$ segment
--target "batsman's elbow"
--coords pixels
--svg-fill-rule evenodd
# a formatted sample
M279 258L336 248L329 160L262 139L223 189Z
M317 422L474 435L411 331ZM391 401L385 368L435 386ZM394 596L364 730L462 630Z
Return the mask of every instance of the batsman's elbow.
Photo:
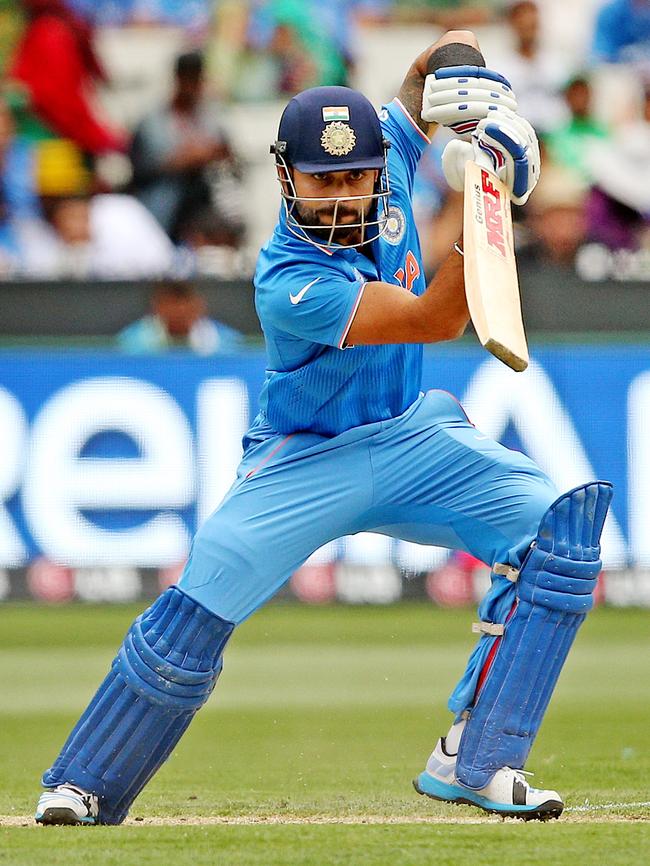
M464 317L449 323L446 334L441 340L450 341L460 338L466 330L469 319Z
M449 339L454 340L459 338L463 336L466 330L469 321L469 317L463 317L462 321L458 322Z

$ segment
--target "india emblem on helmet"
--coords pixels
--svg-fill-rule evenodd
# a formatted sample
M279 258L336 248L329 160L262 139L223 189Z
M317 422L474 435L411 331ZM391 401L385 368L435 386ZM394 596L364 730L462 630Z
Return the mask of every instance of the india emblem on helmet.
M329 154L335 156L341 156L346 155L352 151L356 143L356 136L354 130L346 123L337 121L327 124L323 132L320 139L323 149Z

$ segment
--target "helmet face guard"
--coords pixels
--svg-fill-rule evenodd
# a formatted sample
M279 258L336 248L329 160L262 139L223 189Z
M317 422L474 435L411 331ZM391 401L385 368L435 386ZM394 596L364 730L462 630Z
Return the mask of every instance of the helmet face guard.
M277 177L280 184L287 227L294 235L318 247L333 249L341 247L358 248L380 237L385 233L388 223L389 197L391 192L388 171L385 161L383 167L370 169L379 172L373 193L365 195L334 197L310 197L298 196L290 166L282 154L282 146L285 142L276 142L273 148L276 158ZM299 205L310 207L316 202L323 204L334 203L331 226L321 223L308 224L299 215ZM339 207L349 205L361 205L358 222L339 222ZM347 231L359 229L360 237L357 243L343 244L336 241L337 234L341 231ZM329 167L328 171L343 171L351 169Z
M377 113L367 98L357 91L344 87L330 86L309 89L292 98L284 110L280 122L277 140L272 146L288 229L299 238L321 248L360 247L383 235L388 225L388 201L390 190L386 156L390 143L384 138ZM360 170L369 170L379 173L371 194L338 197L316 196L298 196L293 170L312 175ZM317 212L319 205L331 215L331 223L323 224L316 215L311 219L304 214L305 208ZM344 221L340 211L352 209L362 209L355 222ZM336 239L352 233L360 237L356 243L343 243Z

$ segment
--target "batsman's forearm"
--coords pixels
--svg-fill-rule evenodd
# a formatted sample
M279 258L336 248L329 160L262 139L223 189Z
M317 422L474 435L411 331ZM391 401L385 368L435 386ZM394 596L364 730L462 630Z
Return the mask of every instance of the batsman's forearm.
M463 262L463 257L453 249L438 269L423 295L417 299L418 315L422 330L421 342L429 343L455 339L462 335L470 319L465 292ZM462 237L459 243L462 249Z

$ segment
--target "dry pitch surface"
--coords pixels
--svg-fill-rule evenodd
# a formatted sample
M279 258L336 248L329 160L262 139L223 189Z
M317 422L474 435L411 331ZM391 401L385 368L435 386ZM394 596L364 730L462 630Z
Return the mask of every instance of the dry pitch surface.
M51 610L6 605L1 611L0 724L0 863L21 866L85 863L118 864L190 863L251 864L358 864L457 864L466 856L481 864L650 864L650 685L648 655L650 613L641 611L596 611L583 628L530 761L536 783L560 789L568 804L560 821L541 824L498 819L464 807L450 807L417 796L409 785L448 720L443 704L472 644L470 612L439 611L420 604L382 609L270 607L241 628L228 651L225 670L217 691L173 756L133 808L130 818L122 828L37 828L31 820L39 773L47 766L107 666L136 609L77 607Z

